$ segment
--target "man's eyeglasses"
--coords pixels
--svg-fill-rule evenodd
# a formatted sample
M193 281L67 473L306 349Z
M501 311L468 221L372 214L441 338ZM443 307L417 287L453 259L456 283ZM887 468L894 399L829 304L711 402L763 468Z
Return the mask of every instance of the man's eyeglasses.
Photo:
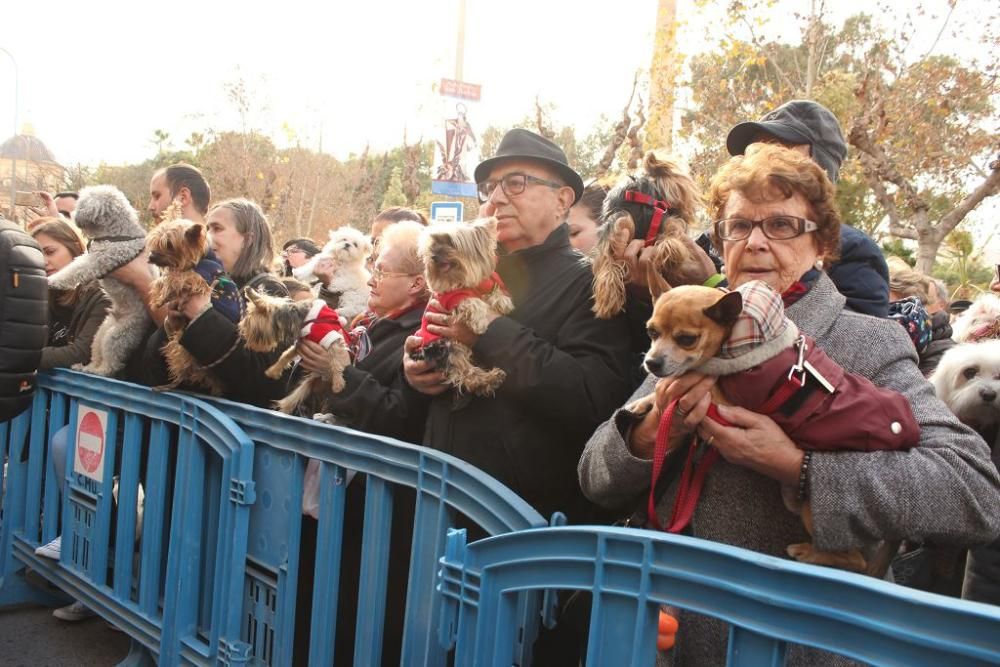
M373 268L370 272L375 283L380 283L384 278L389 277L413 276L418 275L412 273L384 271L378 268Z
M480 203L486 203L499 184L505 196L512 197L524 192L529 182L534 183L556 189L564 187L564 184L556 181L541 178L522 173L508 173L500 179L488 180L477 184L477 190Z
M714 223L715 232L720 239L727 241L740 241L748 238L751 234L754 227L759 227L767 238L773 240L788 240L819 229L817 223L797 216L782 216L769 217L761 220L753 220L741 218L727 218Z

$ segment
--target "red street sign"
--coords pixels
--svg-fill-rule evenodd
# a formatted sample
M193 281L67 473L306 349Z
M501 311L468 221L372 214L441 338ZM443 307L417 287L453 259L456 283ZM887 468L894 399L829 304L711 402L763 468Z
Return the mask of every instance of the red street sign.
M105 438L102 423L95 412L87 412L80 421L77 440L77 455L86 473L93 474L103 461Z
M468 83L450 79L442 78L440 85L440 94L446 96L464 99L479 102L481 95L481 85Z

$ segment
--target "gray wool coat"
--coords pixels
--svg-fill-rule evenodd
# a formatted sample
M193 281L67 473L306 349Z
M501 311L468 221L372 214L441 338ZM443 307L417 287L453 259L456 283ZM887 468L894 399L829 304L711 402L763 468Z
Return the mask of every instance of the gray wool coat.
M988 543L1000 536L1000 477L984 441L973 431L956 420L918 370L915 348L897 323L844 310L845 299L824 273L808 293L787 309L788 316L845 369L906 395L921 429L920 446L907 452L814 452L809 471L809 495L814 516L816 546L822 550L869 549L880 540L908 540L971 545ZM809 540L799 518L784 508L779 482L721 459L708 476L690 526L694 536L785 558L787 545ZM613 509L634 509L637 497L650 486L651 461L634 457L625 443L621 429L631 420L622 408L594 432L580 460L578 470L583 492L594 502ZM676 648L660 656L658 664L699 666L726 664L727 628L723 621L682 611ZM855 664L845 658L793 645L788 650L788 665L830 665ZM668 520L676 493L676 480L656 508L660 517ZM628 403L652 392L656 379L649 376Z

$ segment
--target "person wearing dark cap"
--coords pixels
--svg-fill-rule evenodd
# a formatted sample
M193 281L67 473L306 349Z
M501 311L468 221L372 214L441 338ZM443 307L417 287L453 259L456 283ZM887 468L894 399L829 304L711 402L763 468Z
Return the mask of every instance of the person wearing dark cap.
M287 241L283 244L281 253L283 268L282 275L285 277L292 277L292 269L297 268L303 265L312 257L321 252L319 247L313 240L306 238L295 238Z
M469 345L478 366L501 368L507 375L493 398L458 393L443 383L443 375L427 362L414 360L408 355L421 344L418 336L407 339L404 372L411 388L432 396L422 443L467 461L492 475L546 516L560 510L575 522L594 520L593 507L583 497L575 469L588 437L628 396L629 335L624 316L602 321L592 316L592 271L571 245L567 220L571 206L580 198L584 188L581 176L569 166L564 152L551 141L524 129L513 129L503 137L494 156L480 163L474 173L481 205L480 215L497 217L499 248L496 270L510 292L515 310L504 316L492 311L486 331L478 336L461 324L450 324L448 314L427 314L430 332ZM572 643L545 633L536 646L536 664L575 664Z
M808 155L825 170L831 181L836 185L839 175L839 170L847 154L847 146L836 117L825 107L811 100L792 100L767 113L758 121L740 123L731 129L727 138L727 150L732 155L742 155L750 143L763 142L780 144ZM862 313L879 317L888 317L888 268L883 255L878 246L865 233L845 224L841 225L840 260L825 269L836 287L847 298L847 308Z

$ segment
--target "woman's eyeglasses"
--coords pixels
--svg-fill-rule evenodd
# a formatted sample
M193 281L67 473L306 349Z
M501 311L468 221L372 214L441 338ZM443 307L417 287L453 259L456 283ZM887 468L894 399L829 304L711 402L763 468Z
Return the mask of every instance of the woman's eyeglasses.
M384 271L374 267L370 272L375 283L380 283L384 278L389 277L415 276L417 274L401 272Z
M741 218L729 218L717 221L714 226L717 236L726 241L740 241L748 238L755 227L759 227L767 238L773 240L788 240L819 229L817 223L797 216L774 216L759 220L753 220Z

